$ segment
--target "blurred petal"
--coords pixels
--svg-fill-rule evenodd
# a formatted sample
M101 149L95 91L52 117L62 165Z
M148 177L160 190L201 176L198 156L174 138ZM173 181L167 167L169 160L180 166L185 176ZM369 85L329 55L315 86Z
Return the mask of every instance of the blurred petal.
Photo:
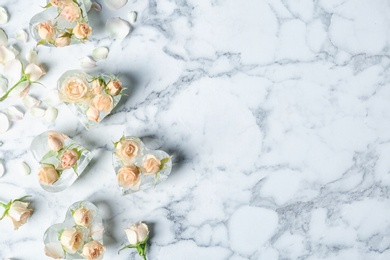
M96 61L92 60L91 58L86 56L87 57L80 58L79 60L80 62L80 66L83 68L92 68L96 66Z
M38 57L38 56L37 52L32 49L31 48L29 52L28 52L26 56L26 60L30 63L39 64Z
M120 18L112 18L108 20L106 24L106 29L108 33L110 38L119 40L123 40L129 33L131 28L128 22Z
M15 38L20 41L24 43L26 43L28 39L28 35L26 31L22 30L20 30L15 34Z
M63 103L59 96L59 94L57 90L55 89L48 91L45 96L43 100L46 104L50 106L55 107Z
M54 122L56 119L58 115L58 111L57 109L53 107L48 107L50 108L46 109L45 113L44 118L45 121L51 123L49 122Z
M95 11L100 12L102 8L100 4L96 2L93 2L92 5L92 7Z
M25 75L26 74L30 81L36 81L40 79L45 73L45 71L39 66L35 64L30 64L26 67L25 71Z
M95 48L92 53L92 57L97 60L102 60L107 58L109 50L107 49L109 48L103 47L97 47L99 48Z
M121 8L127 4L128 0L106 0L104 1L108 8L112 9L116 10Z
M5 114L1 113L0 114L0 134L5 133L9 128L9 120L7 116Z
M24 117L24 113L18 108L14 106L12 106L5 109L5 111L6 115L8 116L9 120L14 121L20 120Z
M5 30L0 29L0 45L2 46L6 46L8 43L8 38L5 32L3 31Z
M32 114L30 115L36 118L42 118L45 114L45 110L41 108L37 107L32 107L29 109L29 113Z
M25 107L29 109L30 108L37 106L41 103L41 101L29 95L26 95L23 99L23 103L25 106Z
M21 162L19 165L19 169L22 174L25 175L29 175L31 173L31 169L30 168L25 162Z
M8 14L5 8L0 6L0 24L6 24L8 21Z
M130 23L134 23L136 21L137 17L137 12L133 11L131 11L128 16L129 21Z

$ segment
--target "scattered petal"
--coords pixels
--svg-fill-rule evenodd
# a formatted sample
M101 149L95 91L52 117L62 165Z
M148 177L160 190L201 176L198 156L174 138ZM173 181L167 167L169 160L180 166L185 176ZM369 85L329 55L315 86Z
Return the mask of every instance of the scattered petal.
M15 39L16 39L24 43L26 43L28 39L28 35L26 31L22 30L19 30L15 35Z
M106 0L104 1L108 8L112 9L116 10L121 8L127 4L128 0Z
M100 12L102 8L100 4L96 2L94 2L92 3L92 7L96 12Z
M9 61L14 60L16 56L14 52L8 48L4 46L0 46L0 63L5 64Z
M7 91L8 87L8 80L2 75L0 75L0 94L1 96Z
M19 166L20 169L19 169L22 174L25 175L29 175L31 173L31 169L30 168L25 162L21 162Z
M52 258L57 259L63 259L65 256L64 251L60 243L56 243L54 242L46 244L44 250L46 255Z
M92 68L96 66L96 61L95 61L89 57L87 56L79 59L80 63L80 66L83 68Z
M24 117L24 113L21 110L14 106L12 106L5 109L6 116L7 115L9 119L9 120L14 121L20 120Z
M29 113L32 114L30 115L36 118L42 118L45 114L46 111L43 109L39 107L32 107L29 109Z
M40 106L38 105L42 102L41 101L29 95L26 95L23 99L23 103L25 106L25 107L29 109L36 106Z
M31 49L30 50L27 54L26 56L26 60L30 63L39 64L38 57L38 56L37 52Z
M99 48L95 48L92 53L92 57L96 60L102 60L107 58L109 50L107 49L109 48L103 47L97 47Z
M10 83L15 83L21 78L22 74L22 66L20 61L16 59L12 59L6 63L4 69L4 73Z
M91 0L84 0L84 5L87 12L89 12L91 8L92 4Z
M18 93L18 97L22 98L26 95L27 95L30 89L30 83L28 82L24 82L19 85L19 86L15 88L13 92Z
M46 73L42 67L32 63L26 67L25 72L26 76L30 79L29 80L33 82L38 80Z
M45 121L51 123L49 122L54 122L56 119L58 115L58 111L57 109L53 107L49 107L48 110L47 108L44 116L44 119Z
M0 160L0 177L2 177L4 175L5 171L4 165L2 160Z
M109 37L113 39L122 40L129 34L130 30L131 27L130 27L129 23L122 19L117 17L118 18L112 18L107 21L106 26L106 30L108 31Z
M59 94L57 90L55 89L48 91L45 96L43 100L46 104L50 106L55 107L63 103L59 96Z
M5 30L0 29L0 45L2 46L6 46L8 43L8 38L5 32L3 31Z
M6 24L8 21L8 14L5 8L0 6L0 24Z
M137 17L137 12L133 11L131 11L128 16L129 21L130 23L134 23L136 21Z
M12 45L11 45L8 47L9 51L11 51L16 57L19 53L19 51Z
M0 134L5 133L9 128L9 120L7 116L3 113L0 113Z

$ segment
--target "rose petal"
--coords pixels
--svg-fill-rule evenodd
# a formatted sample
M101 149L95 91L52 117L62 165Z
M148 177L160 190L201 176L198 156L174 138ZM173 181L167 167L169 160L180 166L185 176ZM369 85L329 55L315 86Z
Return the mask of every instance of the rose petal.
M111 9L112 9L116 10L121 8L127 4L128 0L106 0L104 1L107 6Z
M8 21L8 14L5 8L0 6L0 24L6 24Z
M22 174L25 175L29 175L31 173L31 169L30 168L25 162L21 162L19 165L19 169Z
M59 94L57 90L53 89L53 90L48 91L45 96L43 100L46 104L50 106L55 107L63 103L64 102L60 99Z
M84 5L87 13L88 12L89 12L91 8L92 4L93 3L89 0L84 0Z
M95 2L92 3L92 7L96 12L100 12L102 9L101 5L99 3Z
M23 103L25 106L25 107L29 109L36 106L40 106L38 105L42 102L41 101L29 95L26 95L23 99Z
M47 245L46 243L44 250L46 255L52 258L57 259L62 259L65 257L63 248L62 247L60 243L48 243Z
M137 12L133 11L131 11L128 16L129 21L130 23L134 23L136 21L137 17Z
M104 226L100 223L96 223L98 224L93 224L90 231L90 234L93 239L99 241L103 239L104 230Z
M28 39L28 35L26 31L22 30L19 30L15 35L15 39L16 39L24 43L26 43Z
M80 66L83 68L92 68L96 66L96 61L95 61L89 57L87 56L79 59L80 63Z
M9 120L7 116L4 113L0 113L0 134L5 133L9 128Z
M46 111L44 117L43 116L44 120L44 121L48 122L51 123L49 122L54 122L58 115L58 111L57 109L53 107L49 107Z
M102 60L107 58L109 50L107 49L109 48L103 47L97 47L99 48L95 48L92 53L92 57L96 60Z
M30 85L30 83L26 81L20 84L16 87L15 88L9 95L9 97L18 97L22 98L23 97L28 93Z
M8 38L5 32L3 31L5 30L0 29L0 45L5 46L8 44Z
M21 78L22 74L22 66L19 60L16 59L12 59L5 64L4 72L7 78L10 83L15 83Z
M37 52L31 49L30 50L26 55L26 60L30 63L39 64L38 57L38 56Z
M5 168L2 160L0 160L0 177L2 177L3 176L5 172Z
M28 65L25 70L25 74L29 77L30 81L34 81L32 82L39 80L46 72L39 66L35 64L32 63Z
M31 107L29 110L30 115L36 118L42 118L45 114L46 111L43 109L39 107Z
M0 46L0 63L5 64L9 61L14 60L16 56L14 52L8 48L4 46Z
M106 25L106 29L108 32L110 38L119 40L123 40L129 33L131 28L129 24L129 23L122 19L117 17L118 18L112 18L107 21Z
M4 75L0 75L0 96L1 96L7 91L8 87L8 80L4 77L2 76Z
M7 115L9 119L9 120L14 121L20 120L24 117L24 113L21 110L14 106L12 106L5 109L6 116Z

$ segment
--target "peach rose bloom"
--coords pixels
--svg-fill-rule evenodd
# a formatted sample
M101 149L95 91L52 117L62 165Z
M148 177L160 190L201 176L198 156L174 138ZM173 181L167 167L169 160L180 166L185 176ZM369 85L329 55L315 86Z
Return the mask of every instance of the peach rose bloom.
M76 210L75 210L73 214L73 218L76 224L82 226L88 227L91 223L93 215L93 211L92 211L85 207L81 207Z
M47 21L45 22L41 22L38 26L38 33L41 39L48 41L51 41L53 38L55 34L55 29L53 26L51 21Z
M64 169L70 168L76 164L78 159L78 154L73 150L65 150L61 157L61 167Z
M140 151L138 143L134 141L129 139L127 139L120 141L116 146L116 153L120 159L122 159L125 165L128 165L134 163Z
M61 149L62 149L64 141L69 137L67 135L57 132L50 132L48 138L48 145L51 150L58 151Z
M76 228L69 228L64 230L61 236L60 241L63 247L68 253L73 254L80 250L81 247L83 243L83 235L81 230L77 230Z
M117 95L121 92L122 88L122 83L120 81L116 80L112 81L110 81L107 86L108 93L111 95Z
M82 251L82 255L87 259L92 260L102 260L105 252L105 247L100 243L96 241L92 241L85 244Z
M63 8L67 5L73 2L71 1L73 0L50 0L50 4L55 7L62 8Z
M67 20L67 21L71 23L81 18L81 11L79 6L73 2L69 2L71 3L67 3L62 10L61 14L59 14Z
M118 170L117 179L119 186L125 189L129 189L133 188L138 189L138 185L140 181L139 171L137 167L133 165L129 166L126 166Z
M86 113L88 119L95 122L99 122L100 111L94 107L90 106L92 107L89 107Z
M28 209L29 203L26 202L16 201L12 203L8 212L8 217L10 217L14 225L14 229L17 230L21 225L25 224L32 213L33 209Z
M50 185L54 183L58 180L60 176L57 170L52 166L47 165L42 167L39 172L38 175L39 182L46 185Z
M70 37L65 34L60 34L56 37L55 41L55 45L58 47L64 47L70 45L71 39Z
M100 95L96 95L93 99L92 101L95 107L96 108L100 111L111 111L113 107L113 100L111 96L106 94L102 94Z
M141 168L142 173L147 174L155 174L160 171L161 167L161 161L158 159L153 155L146 155L144 158Z
M76 38L83 40L88 38L88 37L92 32L92 28L86 23L78 23L73 29L73 33Z
M64 81L61 88L61 94L65 100L65 101L70 102L77 102L82 100L85 96L88 90L87 84L81 79L76 77L72 77Z
M102 93L104 89L104 86L101 85L99 79L96 79L92 81L92 85L91 92L92 93L95 95L103 94Z

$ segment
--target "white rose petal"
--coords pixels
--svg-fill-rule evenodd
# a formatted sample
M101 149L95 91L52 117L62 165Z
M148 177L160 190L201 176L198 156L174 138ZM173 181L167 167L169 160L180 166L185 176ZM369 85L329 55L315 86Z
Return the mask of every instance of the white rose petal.
M0 134L3 133L5 133L9 128L9 120L7 116L3 113L0 113Z
M15 59L13 59L6 62L4 69L4 73L10 83L15 83L21 78L22 74L22 66L19 60Z
M123 40L129 33L131 28L128 22L120 18L112 18L108 20L106 24L106 29L108 33L110 38L119 40Z
M28 35L26 31L22 30L19 30L15 35L15 39L16 39L24 43L26 43L28 39Z
M96 66L96 61L95 61L89 57L87 56L79 59L80 65L83 68L92 68Z
M44 118L45 121L51 123L49 122L54 122L58 115L58 111L57 109L53 107L48 107L50 108L46 109L45 113Z
M8 14L5 8L0 6L0 24L6 24L8 21Z
M36 81L40 79L45 73L45 71L39 66L35 64L32 63L28 65L25 70L25 74L29 77L30 81Z
M60 99L59 94L57 90L54 89L47 92L46 93L45 98L44 96L43 102L50 106L55 107L63 103L64 102Z
M19 169L22 174L25 175L29 175L31 173L31 169L30 168L25 162L21 162L19 165Z
M2 160L0 160L0 177L2 177L4 175L5 171L4 165Z
M38 60L38 56L37 52L31 49L30 50L26 55L26 60L30 63L38 64L39 63Z
M8 38L5 32L3 31L5 30L0 29L0 45L2 46L6 46L8 43Z
M9 61L14 60L16 56L14 52L8 48L4 46L0 46L0 63L5 64Z
M92 53L92 57L96 60L102 60L107 58L109 50L107 49L109 48L103 47L97 47L99 48L95 48Z
M137 12L133 11L131 11L128 16L129 21L130 23L134 23L136 21L137 17Z
M28 93L29 89L30 83L26 81L26 82L21 83L16 87L15 88L9 95L9 97L23 97Z
M46 111L44 109L37 107L32 107L29 109L29 113L32 114L30 115L36 118L42 118L45 114Z
M105 4L111 9L112 9L116 10L121 8L127 4L128 0L105 0Z
M93 2L92 5L92 7L95 11L100 12L102 8L100 4L96 2Z
M92 2L89 0L84 0L84 5L87 12L89 12L92 6Z
M95 240L99 241L103 240L104 228L105 227L101 224L96 224L96 223L92 225L90 232L91 237Z
M44 250L46 255L52 258L57 259L61 259L65 258L64 251L60 243L49 243L45 245L45 249Z
M14 106L12 106L5 109L5 113L6 113L9 119L9 120L14 121L20 120L24 117L24 113L21 110Z
M4 75L0 75L0 96L1 96L7 91L8 87L8 80L4 77L2 76Z
M23 99L23 103L25 106L25 107L29 109L30 108L37 106L41 103L41 101L29 95L26 95Z

